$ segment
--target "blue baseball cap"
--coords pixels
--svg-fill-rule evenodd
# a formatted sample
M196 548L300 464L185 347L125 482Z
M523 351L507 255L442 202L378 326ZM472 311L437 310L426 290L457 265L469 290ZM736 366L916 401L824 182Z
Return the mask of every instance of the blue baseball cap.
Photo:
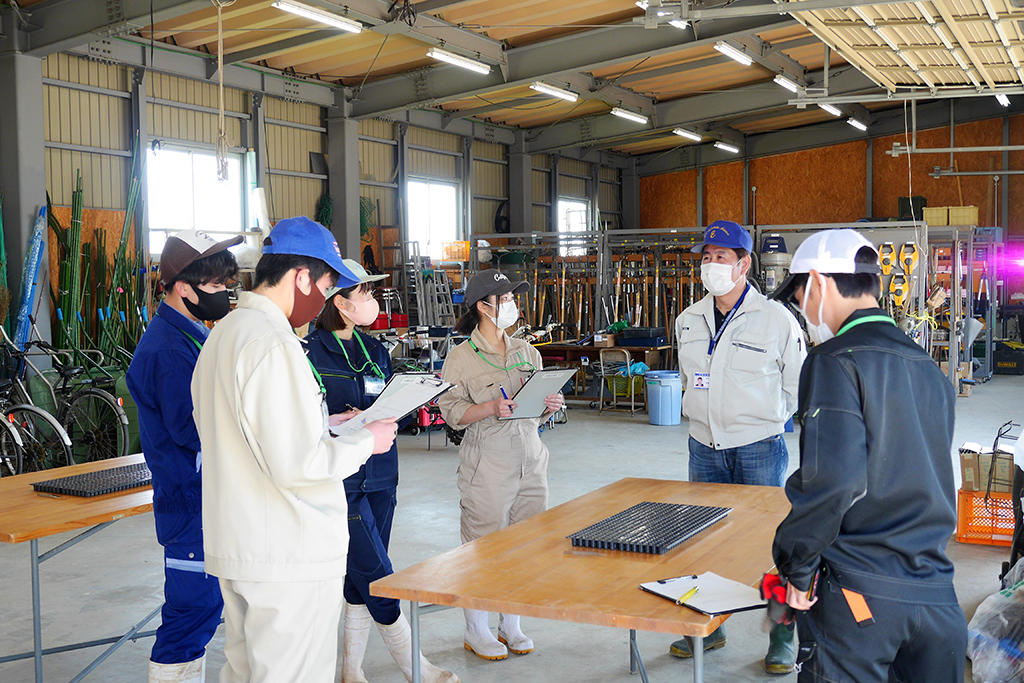
M285 254L312 257L323 261L338 274L337 287L351 287L360 283L360 279L344 265L339 246L333 235L322 225L304 216L280 220L271 231L263 246L263 254Z
M736 249L743 249L751 253L753 245L751 236L743 227L732 221L720 220L714 222L707 227L704 234L704 240L690 249L694 253L701 253L705 246L715 246Z

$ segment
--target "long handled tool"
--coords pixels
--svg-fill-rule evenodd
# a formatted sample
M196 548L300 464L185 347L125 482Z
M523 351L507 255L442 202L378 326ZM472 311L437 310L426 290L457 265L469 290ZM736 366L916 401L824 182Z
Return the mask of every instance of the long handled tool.
M653 317L653 323L657 325L659 318L661 293L660 282L660 273L662 258L660 248L655 255L655 268L653 288L654 295L653 308L654 312Z
M622 289L622 271L623 263L621 259L617 263L614 305L614 319L610 323L610 324L620 320L620 300Z

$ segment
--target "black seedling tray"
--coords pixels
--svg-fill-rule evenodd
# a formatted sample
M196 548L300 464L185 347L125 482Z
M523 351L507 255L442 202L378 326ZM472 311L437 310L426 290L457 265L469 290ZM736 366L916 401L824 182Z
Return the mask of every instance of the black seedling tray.
M726 517L733 508L652 502L642 502L568 536L573 546L656 554L662 554Z
M146 486L152 483L152 475L144 462L119 467L33 483L34 491L82 497L92 497Z

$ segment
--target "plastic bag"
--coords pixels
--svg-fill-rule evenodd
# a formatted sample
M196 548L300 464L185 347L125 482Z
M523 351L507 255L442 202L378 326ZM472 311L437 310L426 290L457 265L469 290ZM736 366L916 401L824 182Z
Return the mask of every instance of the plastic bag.
M999 683L1024 680L1024 557L1006 574L1005 589L990 595L980 604L968 625L967 655L972 661L973 680L979 683Z

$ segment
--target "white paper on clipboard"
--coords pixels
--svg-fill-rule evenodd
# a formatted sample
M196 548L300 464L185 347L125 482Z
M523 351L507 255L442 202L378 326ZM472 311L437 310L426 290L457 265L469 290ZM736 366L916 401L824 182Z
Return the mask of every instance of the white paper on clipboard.
M330 428L331 433L336 436L354 433L370 423L378 420L392 418L401 419L421 406L432 401L454 385L428 374L400 373L393 376L382 392L370 407L351 419L339 425Z
M561 392L562 387L576 374L577 369L550 369L535 372L512 398L517 405L511 417L500 417L499 420L506 420L536 418L541 417L546 410L544 401L547 396Z

